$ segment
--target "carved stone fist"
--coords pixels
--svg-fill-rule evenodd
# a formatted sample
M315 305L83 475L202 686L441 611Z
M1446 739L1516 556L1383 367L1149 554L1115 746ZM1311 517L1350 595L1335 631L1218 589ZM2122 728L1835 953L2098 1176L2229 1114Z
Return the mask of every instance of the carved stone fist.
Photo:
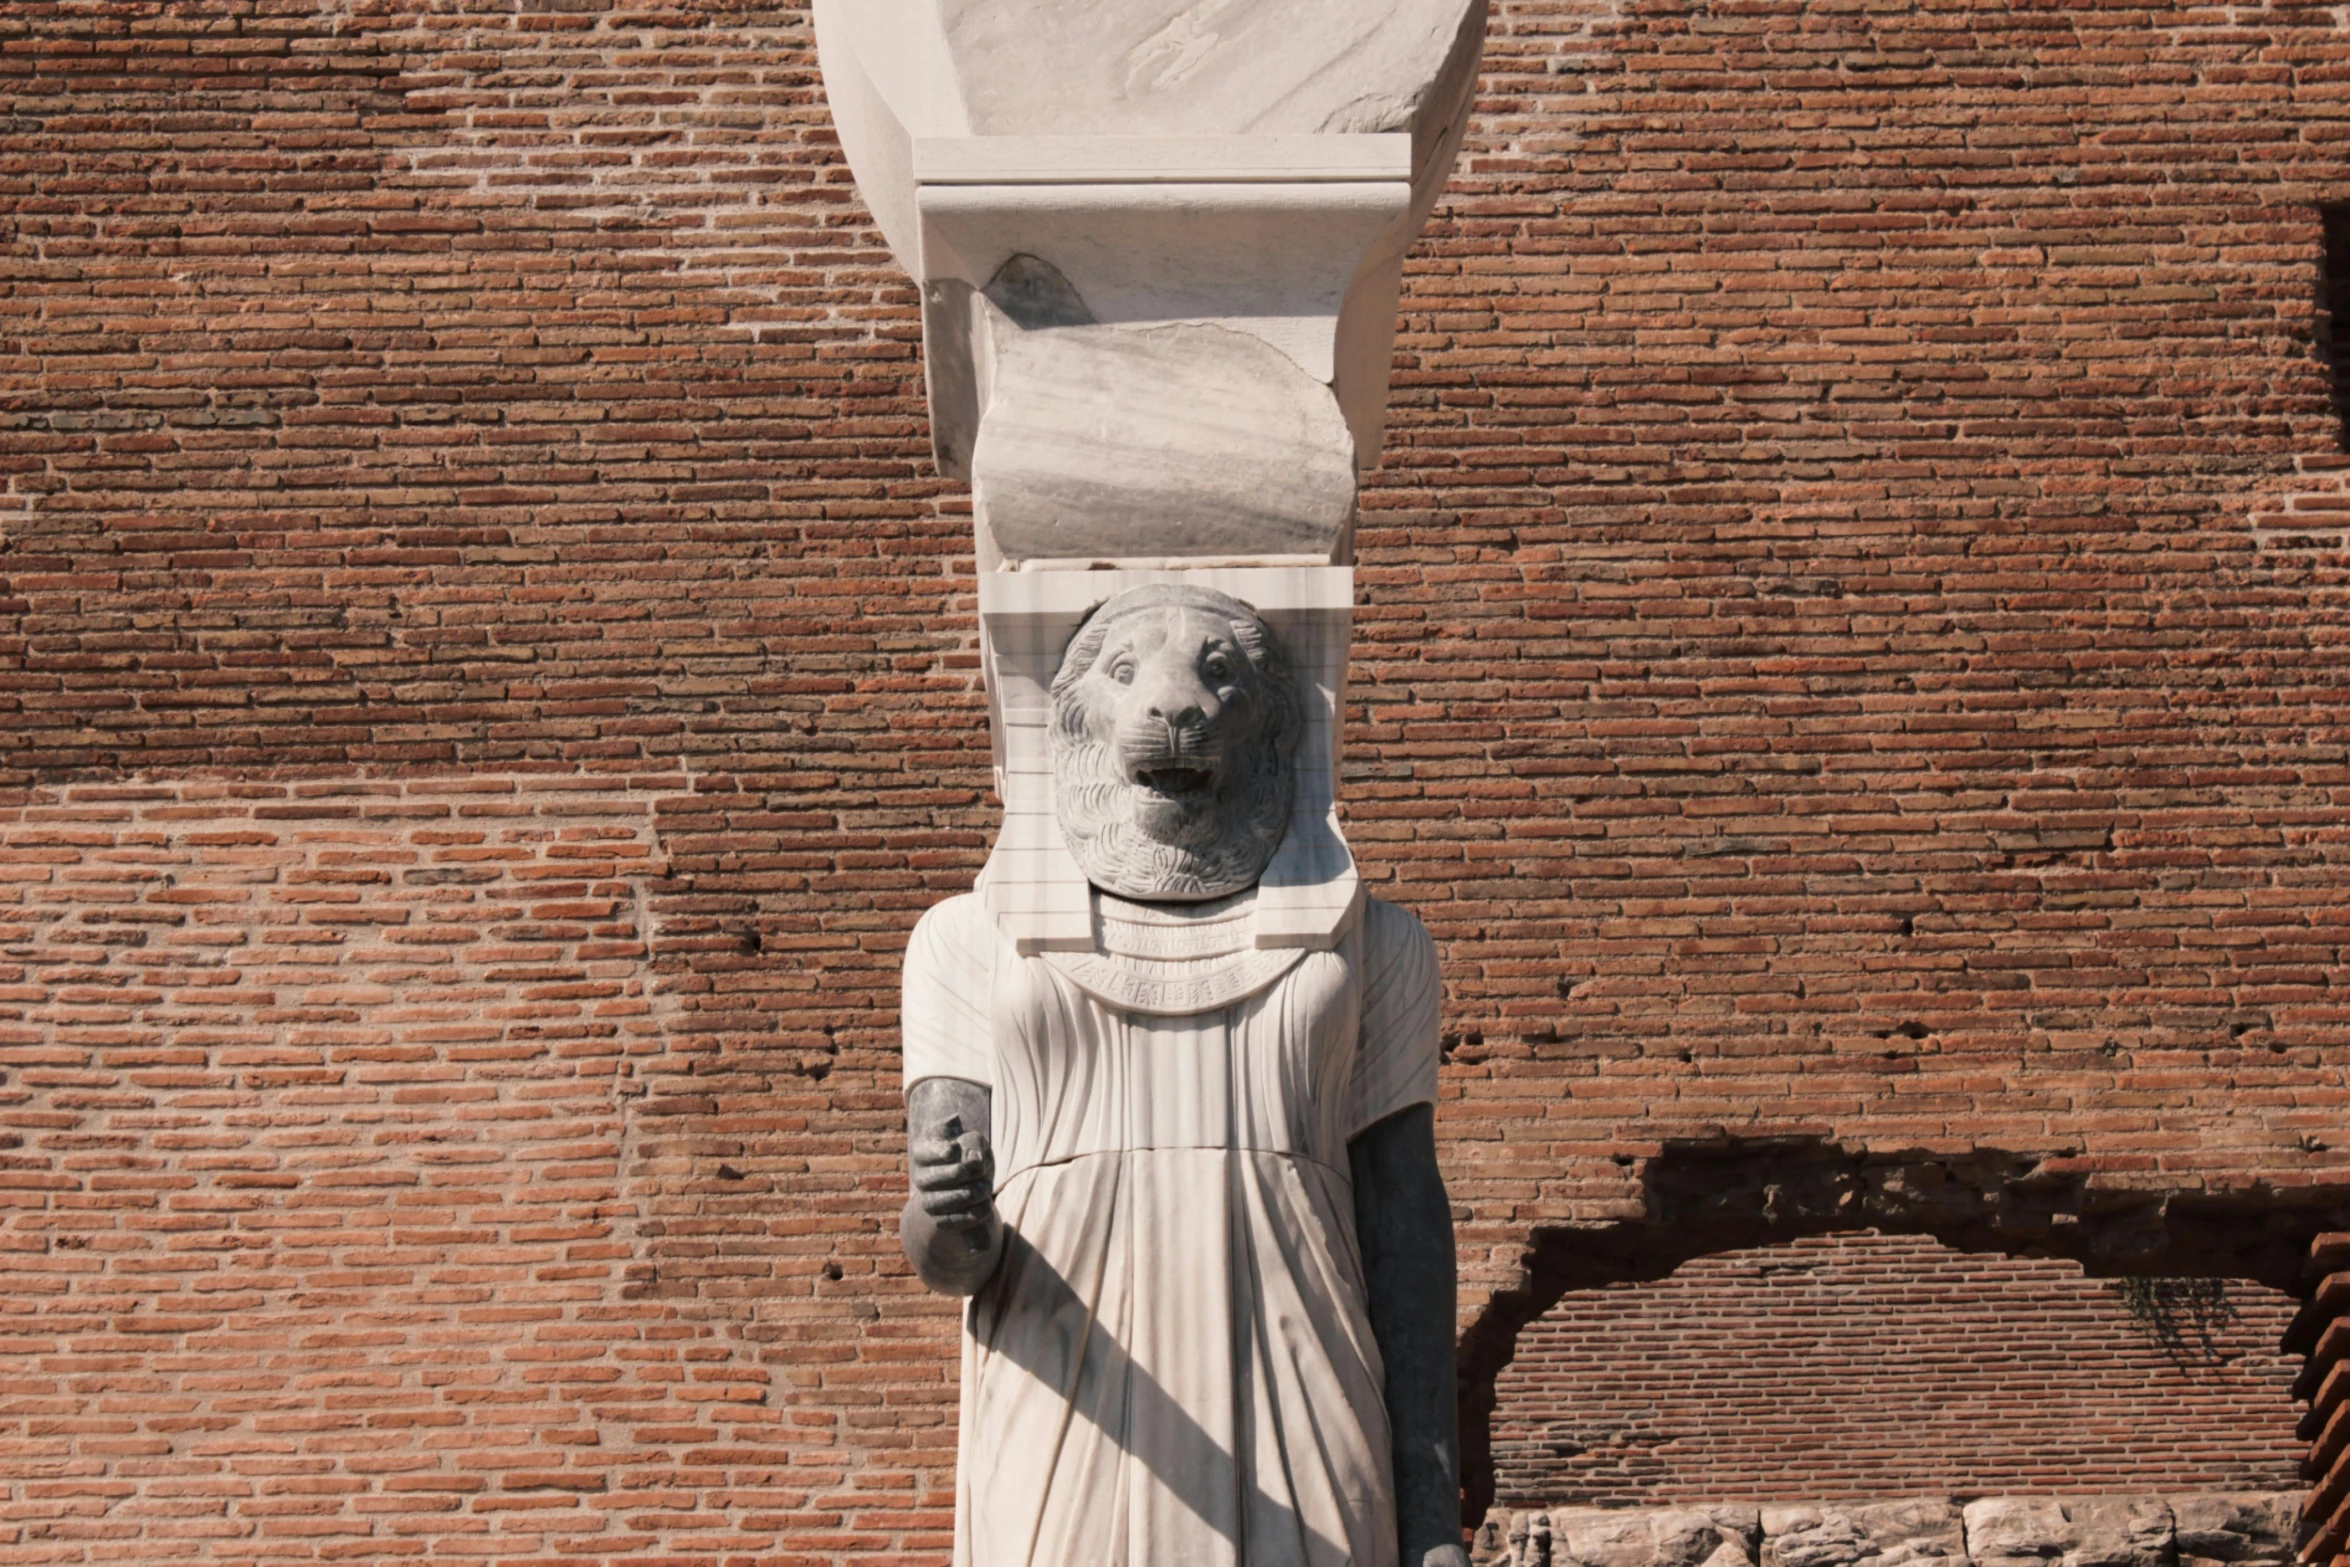
M994 1158L986 1131L966 1128L959 1117L950 1116L931 1137L916 1136L909 1148L913 1197L941 1231L982 1234L996 1217L993 1200Z
M901 1242L919 1276L930 1289L964 1297L977 1291L995 1271L1004 1248L1003 1226L993 1199L995 1164L989 1132L991 1096L981 1085L950 1078L933 1078L917 1083L908 1095L908 1147L911 1191L901 1218Z

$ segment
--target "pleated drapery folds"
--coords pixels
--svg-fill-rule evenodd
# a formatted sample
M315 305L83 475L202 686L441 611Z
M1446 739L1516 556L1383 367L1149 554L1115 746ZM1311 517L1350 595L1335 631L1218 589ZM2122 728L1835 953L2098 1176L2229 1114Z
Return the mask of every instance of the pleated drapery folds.
M1217 1010L1170 1018L1112 1008L1041 958L1019 958L974 898L958 898L925 916L907 956L904 1024L906 1080L958 1076L991 1088L1000 1207L1011 1235L1003 1267L966 1309L956 1559L959 1567L1395 1567L1397 1549L1382 1368L1367 1316L1346 1144L1379 1119L1435 1096L1438 991L1434 946L1412 915L1374 900L1335 951L1306 953L1265 990Z

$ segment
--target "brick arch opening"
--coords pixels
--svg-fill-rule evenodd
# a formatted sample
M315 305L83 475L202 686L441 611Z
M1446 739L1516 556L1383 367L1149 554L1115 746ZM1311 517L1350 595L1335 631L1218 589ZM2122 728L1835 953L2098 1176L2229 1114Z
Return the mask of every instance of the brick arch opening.
M1956 1252L2073 1262L2092 1278L2239 1280L2308 1299L2312 1246L2320 1236L2350 1228L2350 1187L2248 1188L2225 1192L2117 1185L2067 1154L2033 1155L1986 1148L1950 1153L1854 1149L1815 1136L1688 1140L1667 1143L1641 1167L1643 1212L1615 1223L1539 1230L1529 1238L1520 1288L1497 1294L1463 1334L1460 1358L1464 1517L1472 1526L1494 1505L1498 1487L1493 1438L1500 1380L1528 1327L1573 1292L1663 1280L1695 1261L1823 1236L1869 1231L1888 1236L1926 1237ZM2275 1416L2282 1433L2294 1431L2294 1411L2282 1401ZM2287 1345L2305 1351L2310 1334L2297 1322Z
M1901 1497L2277 1495L2297 1491L2302 1448L2284 1411L2299 1363L2278 1347L2296 1305L2291 1295L2237 1279L2089 1279L2077 1262L1958 1251L1930 1237L1865 1230L1802 1238L1695 1259L1664 1280L1571 1292L1521 1333L1513 1362L1498 1375L1492 1429L1496 1513L1567 1508L1654 1509L1719 1503L1851 1507Z

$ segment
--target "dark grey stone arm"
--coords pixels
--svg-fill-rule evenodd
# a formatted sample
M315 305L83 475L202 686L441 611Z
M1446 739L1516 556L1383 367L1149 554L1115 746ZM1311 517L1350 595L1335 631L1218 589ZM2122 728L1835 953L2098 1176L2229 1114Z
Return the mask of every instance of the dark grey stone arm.
M933 1291L954 1296L971 1296L991 1278L1004 1253L1004 1230L993 1200L994 1159L990 1142L991 1096L987 1087L957 1078L926 1078L907 1091L910 1194L901 1216L901 1242L920 1279Z
M1436 1157L1432 1107L1422 1104L1390 1116L1355 1138L1349 1146L1357 1228L1365 1267L1370 1320L1385 1366L1403 1567L1468 1567L1461 1541L1455 1366L1456 1263L1450 1206Z

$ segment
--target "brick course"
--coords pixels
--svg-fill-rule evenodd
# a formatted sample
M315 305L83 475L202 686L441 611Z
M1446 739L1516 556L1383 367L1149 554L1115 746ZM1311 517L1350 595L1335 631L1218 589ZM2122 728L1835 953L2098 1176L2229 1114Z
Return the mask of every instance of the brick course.
M514 1063L423 1054L396 1160L382 1097L246 1076L474 1005L433 966L328 1008L353 1020L213 1016L172 978L143 1014L73 975L84 928L114 933L128 874L111 828L9 851L44 899L1 1054L40 1178L0 1241L86 1271L1 1292L3 1361L97 1336L87 1370L40 1368L0 1541L22 1560L404 1554L934 1559L943 1548L952 1314L914 1289L894 1254L894 971L926 903L969 884L991 826L964 501L927 464L913 292L888 263L831 144L798 5L19 0L0 13L0 785L27 822L46 812L188 810L240 822L236 791L403 791L469 778L528 801L543 831L603 832L563 801L633 801L635 974L648 1054L624 1082L532 1049ZM2350 34L2321 7L1502 0L1460 176L1414 255L1387 464L1366 500L1346 810L1366 875L1428 919L1444 950L1448 1041L1441 1127L1462 1223L1466 1322L1520 1283L1531 1237L1643 1212L1648 1161L1671 1139L1763 1135L2043 1157L2104 1187L2233 1198L2304 1230L2350 1189L2343 1005L2346 493L2331 398L2313 349L2319 202L2343 197ZM216 1157L283 1177L262 1122L302 1107L316 1165L235 1200L382 1218L320 1170L513 1153L516 1093L578 1118L591 1247L576 1264L490 1226L437 1235L446 1274L389 1312L365 1269L423 1267L196 1213L196 1264L162 1230L224 1188ZM459 1310L430 1289L506 1291L463 1326L480 1393L304 1380L360 1374ZM303 927L290 847L217 934ZM51 1251L49 1232L108 1192L135 1250ZM188 1074L193 1120L151 1124L135 1074ZM268 1285L190 1307L213 1262L246 1251ZM355 1464L468 1474L479 1492L353 1480ZM451 884L498 937L508 883Z

